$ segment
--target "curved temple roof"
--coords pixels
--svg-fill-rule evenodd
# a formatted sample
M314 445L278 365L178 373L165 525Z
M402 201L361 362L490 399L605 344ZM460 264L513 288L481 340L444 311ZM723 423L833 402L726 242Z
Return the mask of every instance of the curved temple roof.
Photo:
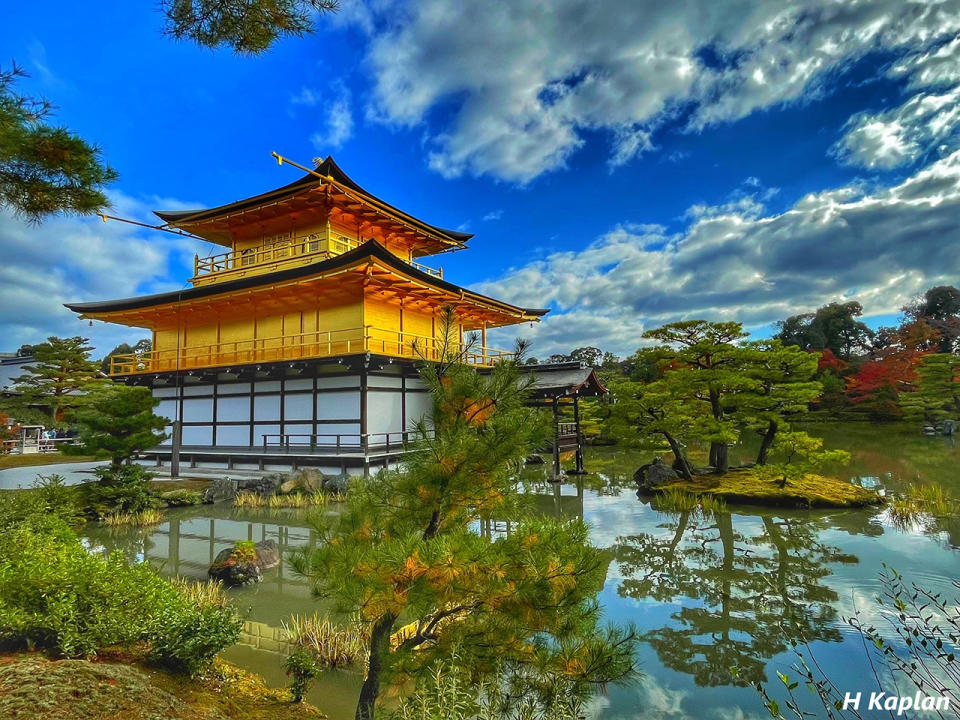
M465 289L421 271L402 260L375 241L370 240L351 251L328 259L284 270L171 292L130 298L84 303L66 303L65 307L82 315L95 315L105 313L125 311L187 301L260 286L270 285L348 266L368 257L376 259L390 269L407 275L419 281L450 292L456 293L530 317L540 317L548 313L549 309L527 309L511 305Z
M313 174L307 173L300 179L274 190L232 203L213 208L182 211L155 211L156 215L167 224L178 227L193 225L292 197L298 194L318 187L324 181ZM411 216L377 197L352 180L329 155L325 160L315 167L315 172L330 178L336 183L361 195L383 213L402 219L425 232L436 235L459 247L463 246L474 235L434 226Z

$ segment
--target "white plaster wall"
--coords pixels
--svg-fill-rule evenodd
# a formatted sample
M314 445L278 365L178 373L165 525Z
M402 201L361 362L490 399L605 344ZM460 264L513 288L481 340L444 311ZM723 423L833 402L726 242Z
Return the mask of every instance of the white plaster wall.
M302 394L304 395L286 395L284 398L284 417L286 421L297 420L303 420L308 421L312 420L313 406L313 395Z
M404 431L402 415L402 394L400 390L392 391L381 391L369 390L367 397L367 430L369 434L388 433L398 433ZM379 441L379 438L373 438L373 441Z
M183 416L182 420L185 422L213 422L213 398L195 399L186 398L183 404Z
M221 422L225 421L250 422L250 404L249 397L245 396L229 396L227 397L218 397L217 404L217 421Z
M349 391L322 393L317 395L317 419L347 419L360 418L360 392L356 391Z
M249 446L249 425L241 426L217 426L216 446Z

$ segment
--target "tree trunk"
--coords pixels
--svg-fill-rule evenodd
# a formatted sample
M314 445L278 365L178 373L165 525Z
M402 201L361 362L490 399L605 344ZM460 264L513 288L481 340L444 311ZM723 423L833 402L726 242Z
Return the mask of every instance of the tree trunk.
M758 454L756 462L759 465L766 465L769 451L774 441L778 428L778 423L774 420L769 420L768 426L764 434Z
M384 660L390 650L390 638L397 616L392 613L385 613L373 625L371 629L367 675L361 688L354 720L374 720L376 701L379 695L380 683Z
M728 447L725 442L712 442L710 446L709 459L710 457L710 465L714 466L716 474L721 474L726 473L729 468Z
M670 446L676 460L680 468L681 475L688 481L692 480L692 474L688 462L678 441L667 431L662 433Z

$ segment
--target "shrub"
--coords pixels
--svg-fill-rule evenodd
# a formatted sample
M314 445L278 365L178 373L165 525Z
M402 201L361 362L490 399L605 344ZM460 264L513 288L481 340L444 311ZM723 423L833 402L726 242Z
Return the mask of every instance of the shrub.
M69 657L88 657L109 646L130 648L146 642L150 657L173 669L195 673L210 662L217 652L237 641L241 624L238 614L220 595L189 592L163 578L147 563L128 565L118 552L105 557L89 554L72 533L42 531L26 522L9 528L0 538L0 644L11 647L36 647Z
M202 503L202 493L187 489L178 489L160 493L159 497L167 506L174 507L198 505Z
M101 516L116 512L129 513L137 512L154 507L155 501L150 492L150 481L155 477L139 464L126 464L118 466L99 467L94 471L98 478L97 482L86 486L89 503L94 511Z
M298 647L284 660L283 667L287 675L291 677L290 686L291 695L294 702L301 702L310 686L322 669L321 665L313 655L306 648Z
M231 557L235 562L243 562L256 563L257 559L256 544L251 540L246 541L236 541L234 547Z
M177 584L166 582L173 590L177 601L162 605L152 618L150 638L151 644L150 657L168 668L194 675L209 666L220 651L234 644L239 640L242 621L235 608L231 606L219 583L181 582Z

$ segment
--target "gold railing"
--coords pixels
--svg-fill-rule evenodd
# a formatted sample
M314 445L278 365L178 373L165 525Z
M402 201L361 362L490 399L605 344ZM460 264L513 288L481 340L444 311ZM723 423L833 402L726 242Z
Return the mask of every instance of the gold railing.
M330 233L320 232L275 242L244 250L227 252L203 258L195 255L193 285L201 285L297 266L343 254L359 246L359 241ZM442 269L436 269L411 261L410 265L421 271L441 279L443 275Z
M461 348L446 348L443 339L365 326L351 329L307 332L294 335L260 338L177 349L157 350L141 354L118 354L110 357L110 375L114 376L196 369L369 353L416 359L440 360L445 351L457 351ZM488 366L512 357L513 353L489 347L471 346L465 354L464 361L471 365Z

